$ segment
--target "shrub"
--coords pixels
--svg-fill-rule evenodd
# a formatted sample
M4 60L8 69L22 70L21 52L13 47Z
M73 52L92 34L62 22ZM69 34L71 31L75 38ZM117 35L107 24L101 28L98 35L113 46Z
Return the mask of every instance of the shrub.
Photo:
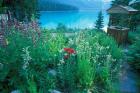
M0 47L0 63L2 64L2 68L0 70L0 76L1 74L0 83L0 90L4 93L8 93L12 91L14 89L19 89L21 92L38 93L39 90L44 92L47 93L49 92L49 89L51 89L55 88L55 77L50 77L48 74L47 63L48 59L48 50L47 44L44 37L43 36L37 37L37 34L39 33L34 32L34 29L32 29L25 33L18 30L14 28L9 29L10 32L6 35L5 36L8 42L7 46L3 47ZM43 44L44 46L44 47L42 46Z
M7 69L4 69L4 73L1 69L1 72L2 76L1 74L2 79L0 81L2 85L1 84L2 88L2 92L3 91L7 90L7 92L12 91L10 90L18 87L18 86L22 85L24 78L21 78L23 77L19 74L20 72L21 67L22 69L22 62L23 62L22 58L21 54L22 56L22 49L25 47L32 45L31 40L29 38L25 38L24 35L19 32L15 32L15 29L11 29L11 31L6 38L8 42L8 45L4 47L1 47L0 50L1 55L0 56L0 62L5 66L3 67ZM7 83L6 85L2 84L6 82ZM6 89L3 87L7 87Z
M128 56L128 60L132 67L133 66L135 69L140 70L140 61L139 63L140 57L140 28L138 28L136 32L131 33L132 39L133 37L132 41L133 39L132 43L132 44L129 48ZM134 36L132 36L132 35L133 35Z
M140 40L140 36L139 38L140 34L140 28L139 26L135 32L129 32L128 39L130 44L132 44L136 42L138 40Z

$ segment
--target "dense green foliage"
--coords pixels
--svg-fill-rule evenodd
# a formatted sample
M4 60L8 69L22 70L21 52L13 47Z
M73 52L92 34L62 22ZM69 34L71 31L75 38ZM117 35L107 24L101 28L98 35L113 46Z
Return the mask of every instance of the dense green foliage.
M132 44L129 48L129 53L128 54L129 58L129 62L135 69L140 70L140 27L139 27L136 32L131 32L129 35L129 39L131 40L131 44Z
M62 33L59 33L54 36L46 30L42 30L40 35L38 36L34 29L30 29L29 31L25 33L17 29L11 28L10 32L5 37L7 41L7 46L3 47L2 45L0 48L0 89L2 93L8 93L14 90L18 90L24 93L28 92L29 93L49 93L55 89L63 92L76 93L82 93L92 91L96 93L105 91L107 93L116 93L113 87L114 82L116 82L118 77L119 67L120 63L118 62L121 57L121 51L116 44L112 38L108 36L104 33L100 33L93 30L85 30L76 34L73 38L69 39ZM65 49L70 48L67 50Z
M95 28L99 29L100 30L104 27L103 22L103 15L101 10L98 15L98 18L95 24Z
M31 16L34 15L37 17L38 17L37 8L37 0L29 0L31 1L27 0L1 0L0 3L1 1L0 10L2 8L3 10L3 7L6 7L6 11L7 11L11 12L8 14L13 17L11 18L15 18L21 21L31 21Z

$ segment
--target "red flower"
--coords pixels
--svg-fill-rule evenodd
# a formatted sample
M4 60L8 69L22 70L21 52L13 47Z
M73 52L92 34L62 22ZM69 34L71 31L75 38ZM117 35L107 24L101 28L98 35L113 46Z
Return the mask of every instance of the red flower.
M71 48L64 48L64 51L70 54L74 54L75 52L75 50Z

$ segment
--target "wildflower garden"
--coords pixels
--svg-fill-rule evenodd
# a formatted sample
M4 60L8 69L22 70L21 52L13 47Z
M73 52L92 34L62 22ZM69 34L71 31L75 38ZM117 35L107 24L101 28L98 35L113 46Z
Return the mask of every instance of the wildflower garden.
M29 93L48 93L54 90L54 89L70 93L82 93L90 91L98 92L101 91L110 91L110 93L114 93L116 91L113 86L118 82L117 78L118 78L120 67L120 61L122 57L122 53L121 50L113 39L104 33L93 30L86 30L75 33L75 36L68 38L63 33L59 33L55 36L52 36L51 33L46 30L38 29L32 28L34 27L29 26L27 30L20 29L16 29L14 24L9 30L7 30L8 34L5 35L6 39L6 45L0 47L0 51L1 55L0 56L1 63L0 64L0 71L1 69L0 76L0 90L4 93L8 93L13 90L17 89L24 93L28 92Z
M28 15L29 17L28 22L24 21L21 21L19 16L14 16L13 15L13 19L5 20L0 20L0 93L121 93L120 89L121 77L124 64L128 64L139 76L140 64L140 28L138 25L135 32L129 32L128 39L128 43L127 52L124 51L124 46L118 44L114 38L100 29L77 29L72 31L73 35L69 36L65 36L65 31L69 30L64 26L49 30L45 28L41 28L37 20L36 19L36 15ZM140 86L139 79L137 86ZM99 20L98 23L102 26L99 22L103 20ZM19 11L16 9L18 15Z

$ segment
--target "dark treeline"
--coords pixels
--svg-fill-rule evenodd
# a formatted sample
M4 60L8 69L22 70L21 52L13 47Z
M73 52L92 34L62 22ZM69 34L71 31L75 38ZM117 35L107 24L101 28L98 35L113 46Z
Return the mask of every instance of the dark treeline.
M5 13L10 14L8 15L12 17L10 18L15 18L19 20L20 21L28 20L29 22L31 19L32 15L36 15L34 16L37 17L37 9L38 11L37 7L38 9L37 4L37 0L0 0L0 11L1 13Z
M64 4L57 2L50 1L46 0L47 1L39 1L39 2L38 6L40 11L59 11L72 10L78 10L78 8L74 6L66 4Z

